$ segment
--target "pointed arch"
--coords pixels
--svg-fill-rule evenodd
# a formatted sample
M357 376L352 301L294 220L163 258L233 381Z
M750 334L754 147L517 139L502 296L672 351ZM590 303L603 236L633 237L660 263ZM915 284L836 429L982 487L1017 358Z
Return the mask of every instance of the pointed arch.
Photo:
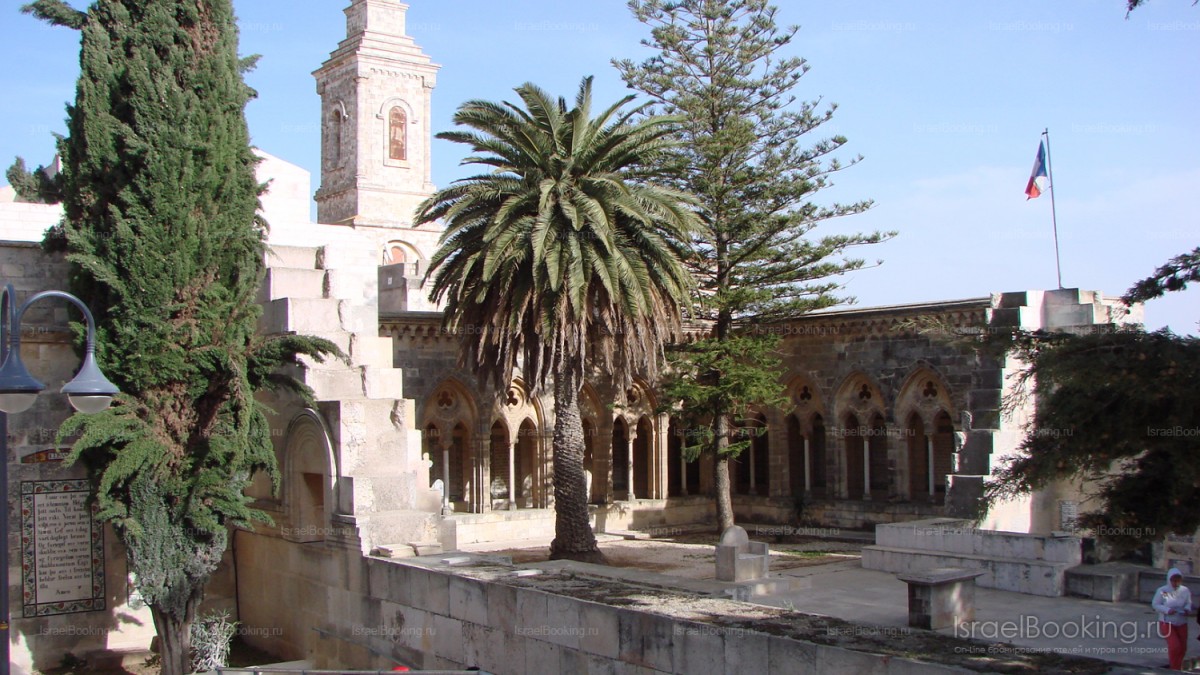
M862 371L854 371L844 378L834 397L834 408L838 425L833 435L841 441L835 449L839 456L838 464L843 468L839 481L842 488L840 493L843 498L854 500L871 498L871 486L886 485L887 448L884 398L878 385ZM872 468L884 473L884 477L876 476L873 480L870 474Z
M825 480L826 445L824 419L827 413L824 397L811 376L806 373L795 373L788 379L787 394L793 407L785 416L785 426L787 450L788 486L790 495L810 494L824 496Z
M936 370L926 363L916 365L899 390L895 405L896 419L904 423L906 461L901 463L908 468L908 497L915 501L944 502L947 477L953 470L955 407L946 381Z

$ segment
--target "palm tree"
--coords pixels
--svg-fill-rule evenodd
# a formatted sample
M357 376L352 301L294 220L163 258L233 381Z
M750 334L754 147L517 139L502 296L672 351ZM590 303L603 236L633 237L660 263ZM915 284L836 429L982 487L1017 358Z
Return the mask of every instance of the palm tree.
M433 301L446 301L446 327L463 336L461 363L489 383L505 388L517 367L535 391L553 380L554 406L553 457L556 522L550 557L603 562L588 520L584 470L584 438L578 402L587 364L602 368L627 387L634 369L653 375L665 341L676 338L693 281L679 259L686 253L682 243L696 221L690 196L654 183L655 161L669 145L674 119L648 116L633 120L642 108L621 112L630 95L591 119L591 77L583 79L573 109L529 82L515 89L525 106L474 100L460 106L453 121L474 131L442 132L437 137L471 146L475 154L463 161L492 168L489 172L462 179L429 198L417 209L418 224L443 219L447 227L429 269Z

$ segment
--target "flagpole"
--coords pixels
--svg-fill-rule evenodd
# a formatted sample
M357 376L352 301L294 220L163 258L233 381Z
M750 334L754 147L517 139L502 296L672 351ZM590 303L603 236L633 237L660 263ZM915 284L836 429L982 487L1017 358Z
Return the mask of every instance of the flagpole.
M1048 128L1045 129L1042 135L1046 137L1046 158L1048 178L1050 183L1050 187L1052 207L1052 217L1055 247L1057 273L1059 290L1063 288L1061 270L1061 264L1059 252L1059 244L1057 226L1055 196L1056 198L1056 187L1053 176Z

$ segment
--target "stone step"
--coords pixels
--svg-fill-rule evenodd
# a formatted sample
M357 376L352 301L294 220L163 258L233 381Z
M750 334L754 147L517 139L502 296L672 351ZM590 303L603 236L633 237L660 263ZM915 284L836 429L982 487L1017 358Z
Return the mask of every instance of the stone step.
M320 270L277 267L267 268L267 273L260 288L257 302L264 304L270 301L285 298L310 299L320 299L324 297L325 272Z
M338 331L344 331L378 337L378 315L374 306L357 304L350 301L325 298L310 298L284 297L263 303L263 313L259 321L260 331L265 334L288 333L311 334Z
M282 298L263 303L263 312L259 320L260 331L264 334L292 333L309 334L336 331L344 327L339 314L339 301L324 299Z
M403 398L403 373L401 369L361 366L351 369L328 370L316 368L307 369L302 380L313 389L317 399L322 401L361 398L391 400Z
M390 368L394 365L393 338L360 333L354 334L351 340L350 353L352 365L360 365Z
M318 247L284 246L278 245L269 247L265 257L266 266L271 267L301 269L310 270L317 269Z

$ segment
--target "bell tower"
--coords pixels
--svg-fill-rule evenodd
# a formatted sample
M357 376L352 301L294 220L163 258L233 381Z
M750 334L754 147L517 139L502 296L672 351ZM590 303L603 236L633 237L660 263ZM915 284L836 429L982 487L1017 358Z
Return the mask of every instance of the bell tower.
M314 74L321 101L321 183L316 195L318 223L389 227L410 227L415 207L432 193L430 154L431 132L430 127L431 95L439 68L404 31L407 6L396 0L353 0L346 11L347 36Z

